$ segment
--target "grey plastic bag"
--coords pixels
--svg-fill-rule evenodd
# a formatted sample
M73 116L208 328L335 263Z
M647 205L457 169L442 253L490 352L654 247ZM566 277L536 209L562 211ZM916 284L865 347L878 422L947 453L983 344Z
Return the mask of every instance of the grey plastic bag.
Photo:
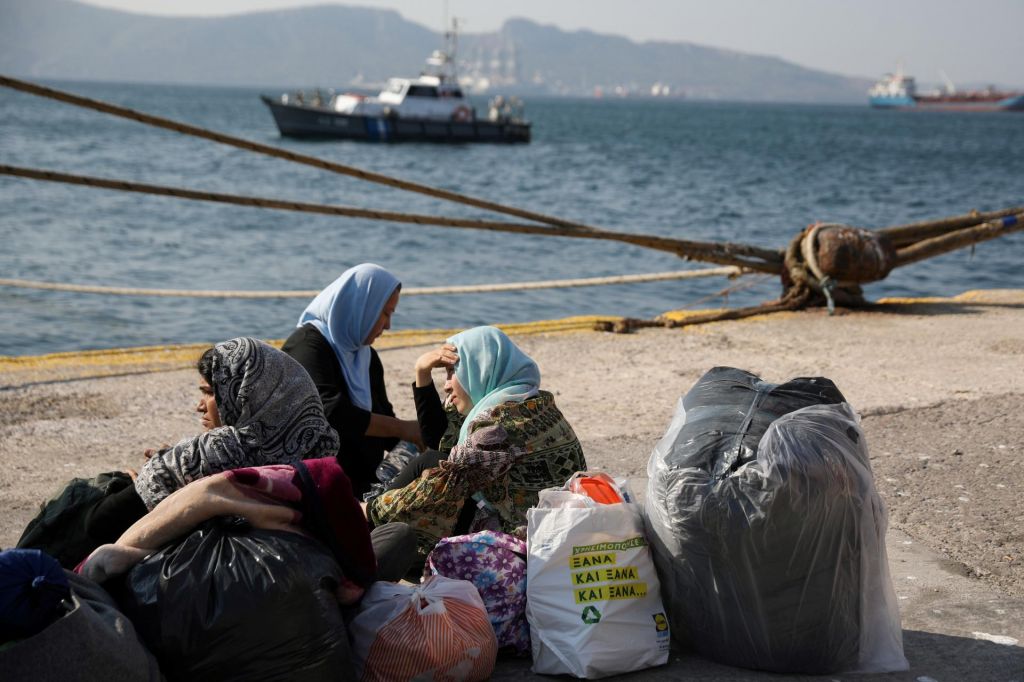
M746 408L720 410L718 428L708 428L708 402L690 411L681 400L672 424L650 458L646 514L653 549L674 637L703 655L731 665L789 673L868 672L906 670L899 615L885 551L886 510L874 486L866 443L856 414L847 403L810 405L771 419L756 414L756 401L773 387L762 383L760 390L745 396ZM749 443L747 427L759 421L767 426L754 446ZM735 384L727 389L736 398Z

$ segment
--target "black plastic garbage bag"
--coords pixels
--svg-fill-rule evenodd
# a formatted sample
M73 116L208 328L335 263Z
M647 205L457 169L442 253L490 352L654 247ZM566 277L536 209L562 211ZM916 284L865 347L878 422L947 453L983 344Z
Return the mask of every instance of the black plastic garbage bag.
M334 595L342 573L328 549L316 540L288 531L252 529L241 519L221 517L208 522L178 542L145 559L129 572L120 598L122 606L161 663L161 669L170 680L207 681L247 680L350 680L352 667L342 614Z
M798 379L776 387L740 370L718 367L707 374L681 402L670 429L651 455L646 513L655 557L674 636L697 652L727 664L779 672L820 674L841 671L879 672L906 669L899 617L885 552L886 511L873 483L866 443L855 413L829 379Z
M770 424L779 417L809 405L843 403L845 398L833 382L825 378L797 378L780 385L771 384L746 371L729 367L717 367L708 371L681 400L687 418L665 457L666 465L675 468L698 467L717 477L725 475L755 458L759 442Z

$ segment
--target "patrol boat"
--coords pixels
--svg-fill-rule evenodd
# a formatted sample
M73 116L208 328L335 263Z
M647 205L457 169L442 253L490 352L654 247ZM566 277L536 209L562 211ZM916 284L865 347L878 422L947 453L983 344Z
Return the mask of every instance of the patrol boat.
M495 97L490 101L486 117L480 117L460 86L455 71L456 30L453 21L453 30L445 33L445 50L435 50L427 60L425 70L417 78L391 78L377 96L315 91L311 93L298 92L274 98L262 94L261 99L269 107L282 136L302 138L334 138L380 142L423 141L436 142L530 142L531 124L524 118L522 102L516 98Z

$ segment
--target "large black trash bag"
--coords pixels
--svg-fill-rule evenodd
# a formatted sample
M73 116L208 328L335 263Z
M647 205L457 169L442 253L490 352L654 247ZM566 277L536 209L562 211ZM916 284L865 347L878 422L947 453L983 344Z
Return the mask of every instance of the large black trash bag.
M832 381L825 378L797 378L780 385L771 384L746 371L729 367L715 367L707 372L682 399L687 418L665 458L667 466L678 468L695 467L705 469L717 477L721 477L755 458L759 441L774 420L786 414L809 405L842 403L846 399Z
M740 370L719 367L706 374L682 401L670 429L651 457L646 511L654 553L674 634L687 647L716 660L737 666L781 672L819 674L840 671L882 671L906 669L899 618L885 554L886 511L873 483L866 444L856 415L828 379L798 379L776 387Z
M242 519L221 517L204 524L180 541L145 559L131 570L119 598L124 609L159 660L164 674L171 680L201 681L254 680L350 680L352 665L342 614L334 594L342 574L329 550L316 540L288 531L250 529Z

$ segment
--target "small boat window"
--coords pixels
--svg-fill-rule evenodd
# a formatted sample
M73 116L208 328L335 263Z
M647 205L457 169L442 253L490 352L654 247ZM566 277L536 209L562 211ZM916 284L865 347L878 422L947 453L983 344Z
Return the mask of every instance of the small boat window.
M411 85L406 95L410 97L438 98L438 93L436 87L417 85Z

